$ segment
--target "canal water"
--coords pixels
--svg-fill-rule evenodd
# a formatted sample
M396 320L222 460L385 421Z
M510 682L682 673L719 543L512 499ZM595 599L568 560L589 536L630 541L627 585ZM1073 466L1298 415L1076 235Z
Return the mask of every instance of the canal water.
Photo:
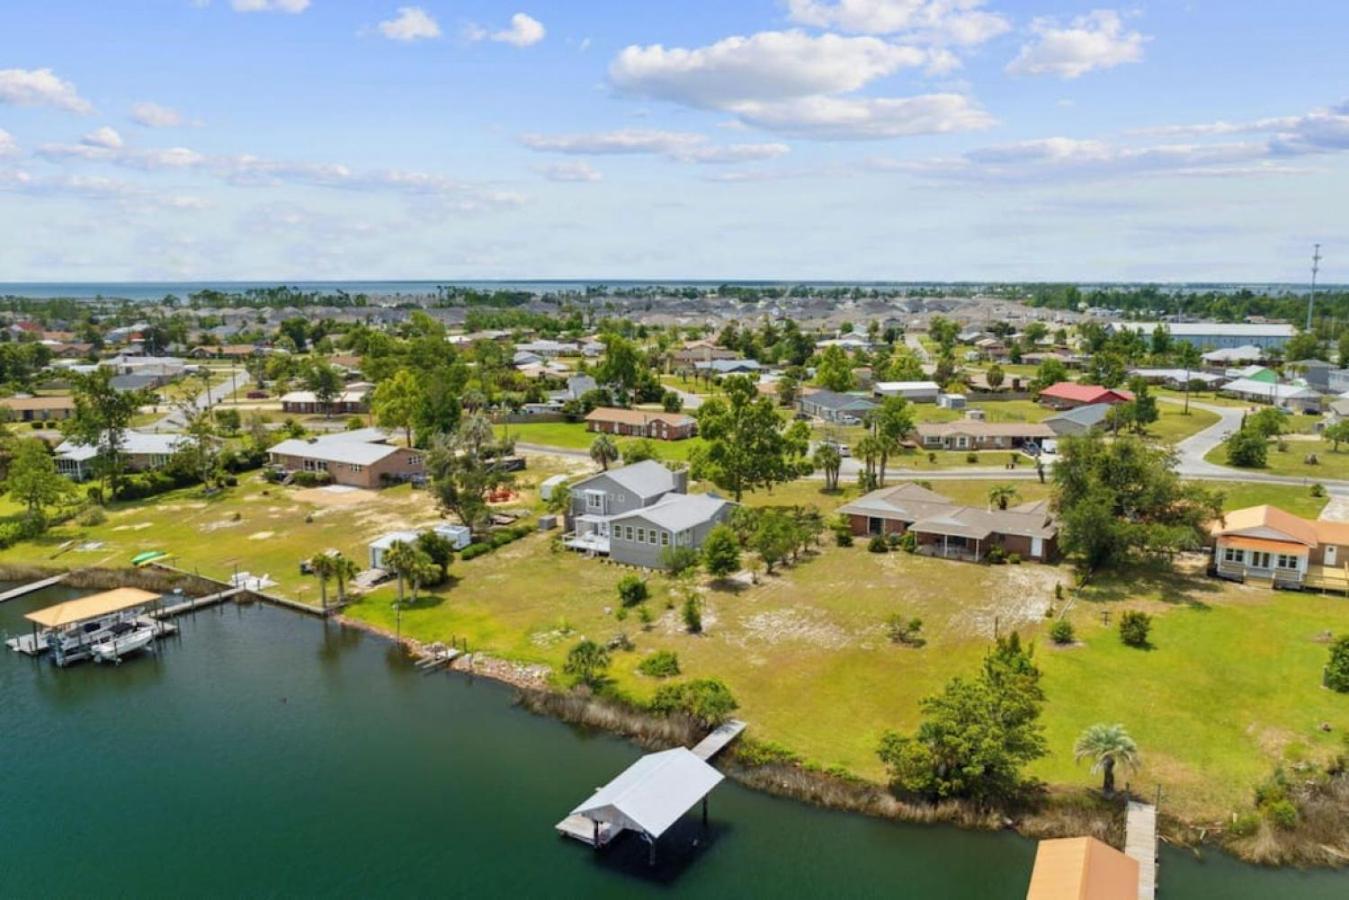
M380 638L271 607L228 605L178 620L182 631L149 654L113 667L84 664L64 670L4 650L0 668L0 896L356 896L473 895L485 897L609 896L1024 898L1035 845L1016 836L894 824L814 808L725 783L713 793L707 832L693 814L662 842L658 866L649 869L642 843L624 839L601 854L553 834L554 822L640 754L631 744L530 714L512 705L509 687L456 674L422 674ZM1210 852L1203 861L1168 850L1161 869L1162 898L1324 898L1349 896L1349 874L1262 870ZM23 630L22 613L74 595L59 587L0 605L0 632Z

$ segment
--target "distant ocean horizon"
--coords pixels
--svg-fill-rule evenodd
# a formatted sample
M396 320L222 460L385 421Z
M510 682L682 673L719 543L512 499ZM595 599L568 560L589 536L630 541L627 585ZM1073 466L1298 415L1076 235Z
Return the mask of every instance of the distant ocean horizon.
M238 293L254 289L288 287L304 292L338 292L376 297L432 295L441 287L469 288L547 293L578 292L590 287L627 288L708 288L725 284L746 287L797 285L821 289L846 287L881 288L978 288L998 284L1074 284L1083 290L1150 286L1191 291L1248 289L1281 292L1306 292L1306 284L1281 282L1033 282L822 280L796 279L591 279L367 280L285 280L138 282L97 281L93 282L0 282L0 297L13 296L35 299L107 299L143 302L158 301L171 294L186 299L190 294L205 290ZM1346 285L1322 284L1317 290L1330 291L1345 290Z

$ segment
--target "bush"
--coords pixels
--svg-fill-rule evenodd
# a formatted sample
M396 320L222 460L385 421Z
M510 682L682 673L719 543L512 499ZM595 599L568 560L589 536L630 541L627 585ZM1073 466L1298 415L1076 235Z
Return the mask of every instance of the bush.
M928 462L932 464L936 464L937 460L937 454L934 452L929 452L927 455Z
M1143 648L1149 646L1149 639L1151 623L1151 616L1140 611L1130 610L1122 615L1119 626L1120 639L1128 646Z
M1022 562L1021 554L1014 552L1007 554L1006 558L1008 563L1012 565L1020 565Z
M649 598L649 589L646 581L636 574L629 574L620 579L617 586L617 591L622 607L630 607L638 605Z
M888 617L886 622L887 632L892 642L918 647L925 645L926 641L921 636L923 621L919 618L906 618L902 614L896 613Z
M834 532L836 545L839 547L849 547L853 546L854 538L849 528L836 528Z
M459 556L462 561L469 561L490 552L493 548L487 544L481 543L474 543L461 550Z
M1326 495L1326 491L1323 485L1319 483L1314 483L1310 489L1310 495L1315 498L1321 498Z
M1227 830L1230 835L1236 837L1251 837L1259 830L1260 819L1258 815L1252 812L1246 812L1234 817Z
M682 712L710 726L716 726L725 721L734 710L738 708L738 704L729 690L719 679L705 678L677 684L663 686L657 690L649 706L654 712L666 714Z
M989 563L997 565L1005 563L1008 557L1002 547L994 545L990 548L986 554L986 558Z
M1349 692L1349 635L1342 635L1331 644L1330 657L1323 672L1323 682L1325 686L1335 691L1344 693Z
M1280 799L1267 804L1264 808L1265 815L1276 827L1286 830L1292 830L1297 826L1299 817L1297 809L1289 799Z
M889 549L888 543L883 535L878 534L872 536L868 543L868 551L872 553L886 553Z
M294 472L293 479L293 483L301 487L308 488L324 486L331 484L332 480L331 475L325 471L320 472L302 471Z
M967 463L974 464L979 461L979 457L977 453L971 452L966 454L966 459Z
M797 765L801 760L797 754L787 748L772 742L757 740L748 736L742 736L736 745L734 753L736 761L748 767L756 767L768 765Z
M898 550L901 544L902 536L897 532L890 532L885 535L886 542L890 550Z
M83 526L90 527L100 526L106 522L106 515L103 509L97 506L93 506L84 512L79 516L78 523Z
M680 675L680 669L677 655L674 651L662 650L649 655L638 664L637 670L647 676L658 678L666 678Z
M701 605L698 598L694 595L690 595L685 600L682 611L682 619L688 632L695 634L702 633Z
M900 548L906 552L911 553L915 553L918 548L917 536L911 532L905 532L901 537L899 543Z
M1051 626L1050 632L1050 636L1054 643L1060 645L1065 645L1073 643L1075 636L1074 629L1070 621L1064 619L1060 619Z

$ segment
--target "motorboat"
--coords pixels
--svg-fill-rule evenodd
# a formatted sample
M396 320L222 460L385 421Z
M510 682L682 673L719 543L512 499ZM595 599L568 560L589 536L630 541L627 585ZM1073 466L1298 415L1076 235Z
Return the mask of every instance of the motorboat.
M156 628L152 625L143 625L130 622L121 622L109 628L110 636L106 639L93 645L90 649L95 660L102 662L110 661L120 663L123 657L136 652L148 646L154 640Z

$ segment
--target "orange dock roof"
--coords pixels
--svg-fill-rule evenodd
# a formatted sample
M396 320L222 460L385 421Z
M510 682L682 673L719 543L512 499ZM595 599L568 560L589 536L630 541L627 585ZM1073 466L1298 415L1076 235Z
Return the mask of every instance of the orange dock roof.
M1139 865L1135 860L1093 837L1040 840L1026 900L1138 900Z

